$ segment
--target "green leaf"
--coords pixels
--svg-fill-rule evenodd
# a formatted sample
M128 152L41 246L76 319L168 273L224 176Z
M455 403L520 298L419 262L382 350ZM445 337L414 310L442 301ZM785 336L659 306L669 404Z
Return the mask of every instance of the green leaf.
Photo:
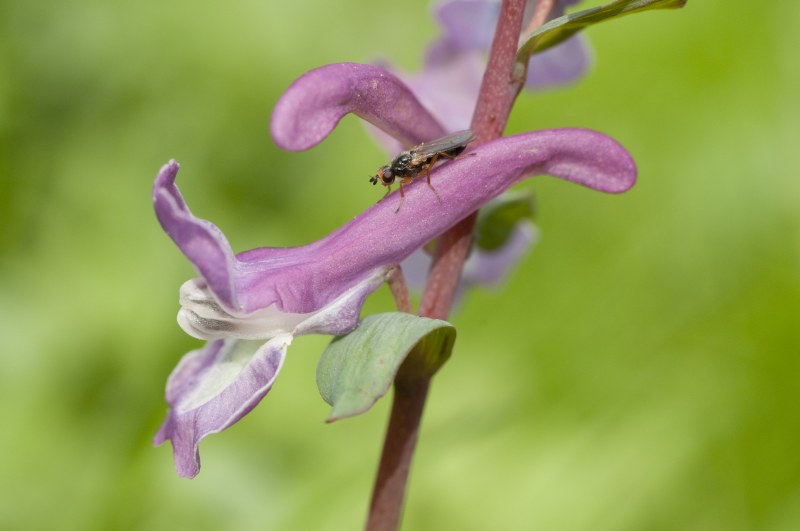
M411 374L418 378L430 378L450 356L456 335L455 327L446 321L425 318L406 313L385 313L367 316L356 330L345 336L335 338L324 351L317 367L317 384L323 399L333 407L328 422L360 414L366 411L389 390L403 362L408 358L408 363L403 368L404 374Z
M505 194L490 202L480 210L476 227L476 245L483 250L492 251L499 249L507 242L517 224L522 220L531 220L536 209L532 192L522 192Z
M525 63L534 54L543 51L556 45L587 27L597 23L627 15L652 9L682 8L688 0L618 0L609 4L562 16L541 26L528 36L517 54L517 61Z

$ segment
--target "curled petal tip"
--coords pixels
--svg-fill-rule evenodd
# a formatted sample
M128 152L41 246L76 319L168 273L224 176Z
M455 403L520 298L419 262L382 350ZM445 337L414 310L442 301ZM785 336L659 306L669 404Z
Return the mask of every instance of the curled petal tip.
M599 132L586 129L558 129L532 133L528 135L541 135L541 147L547 153L538 169L547 174L570 181L602 192L615 194L625 192L635 184L637 173L635 162L627 150L613 138Z
M277 102L271 118L270 129L273 140L280 148L291 151L301 151L311 148L326 138L346 114L352 113L383 130L406 145L410 145L441 136L444 132L441 126L422 105L407 86L395 76L384 69L376 66L353 63L337 63L311 70L293 82Z
M174 183L178 171L180 167L179 163L175 159L170 159L167 163L162 166L157 174L153 190L154 200L156 195L159 190Z
M220 301L225 307L236 311L239 306L230 272L235 260L233 253L227 240L220 230L210 222L193 216L174 181L179 167L178 163L173 160L162 167L156 178L153 190L154 209L162 227L210 285Z

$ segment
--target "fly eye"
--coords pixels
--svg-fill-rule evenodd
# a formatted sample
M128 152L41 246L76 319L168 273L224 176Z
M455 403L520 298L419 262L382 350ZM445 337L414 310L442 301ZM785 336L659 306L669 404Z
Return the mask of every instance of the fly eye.
M386 175L384 174L381 178L383 184L386 185L392 184L394 181L394 176L390 175Z

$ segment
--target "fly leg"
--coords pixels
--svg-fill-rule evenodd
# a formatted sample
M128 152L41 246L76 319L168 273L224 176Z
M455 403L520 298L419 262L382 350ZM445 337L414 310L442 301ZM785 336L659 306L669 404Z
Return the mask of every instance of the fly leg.
M425 166L426 179L428 187L433 191L441 205L442 200L435 188L432 186L430 178L430 171L437 161L441 157L451 160L458 158L458 156L454 156L444 152L440 152L433 155L430 162ZM477 153L472 152L466 156L472 156Z
M404 195L403 184L408 184L412 182L412 178L404 177L398 181L400 193L400 203L394 213L398 213L403 203L404 199Z
M391 185L389 185L388 184L386 193L377 201L378 203L384 199L384 198L390 194L391 190Z
M427 186L433 191L436 196L439 203L442 204L442 200L438 193L431 183L430 176L430 171L434 164L436 163L439 156L445 156L450 159L455 158L443 153L436 153L432 158L430 162L426 165L425 169Z
M456 159L458 155L451 155L444 152L440 152L434 154L428 163L424 166L424 170L426 177L426 183L427 185L435 195L439 203L442 204L443 202L438 192L431 183L431 174L430 176L431 169L441 157L451 160ZM399 205L395 212L395 213L399 212L404 200L404 192L403 185L406 185L412 182L413 177L403 177L398 182L401 197ZM474 155L474 153L470 153L470 155ZM386 196L389 193L388 190Z

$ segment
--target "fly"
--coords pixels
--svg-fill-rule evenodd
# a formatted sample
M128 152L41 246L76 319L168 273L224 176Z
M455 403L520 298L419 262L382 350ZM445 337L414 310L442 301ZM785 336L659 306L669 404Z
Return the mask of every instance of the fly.
M430 179L430 170L440 159L454 159L463 152L468 144L475 138L472 130L463 130L428 142L424 142L396 156L390 163L379 168L374 176L369 179L373 186L379 182L388 189L384 197L390 193L392 185L397 178L401 196L400 203L395 213L399 211L404 199L403 185L407 185L422 174L425 174L428 187L433 191L440 203L442 202L438 193L432 185Z

